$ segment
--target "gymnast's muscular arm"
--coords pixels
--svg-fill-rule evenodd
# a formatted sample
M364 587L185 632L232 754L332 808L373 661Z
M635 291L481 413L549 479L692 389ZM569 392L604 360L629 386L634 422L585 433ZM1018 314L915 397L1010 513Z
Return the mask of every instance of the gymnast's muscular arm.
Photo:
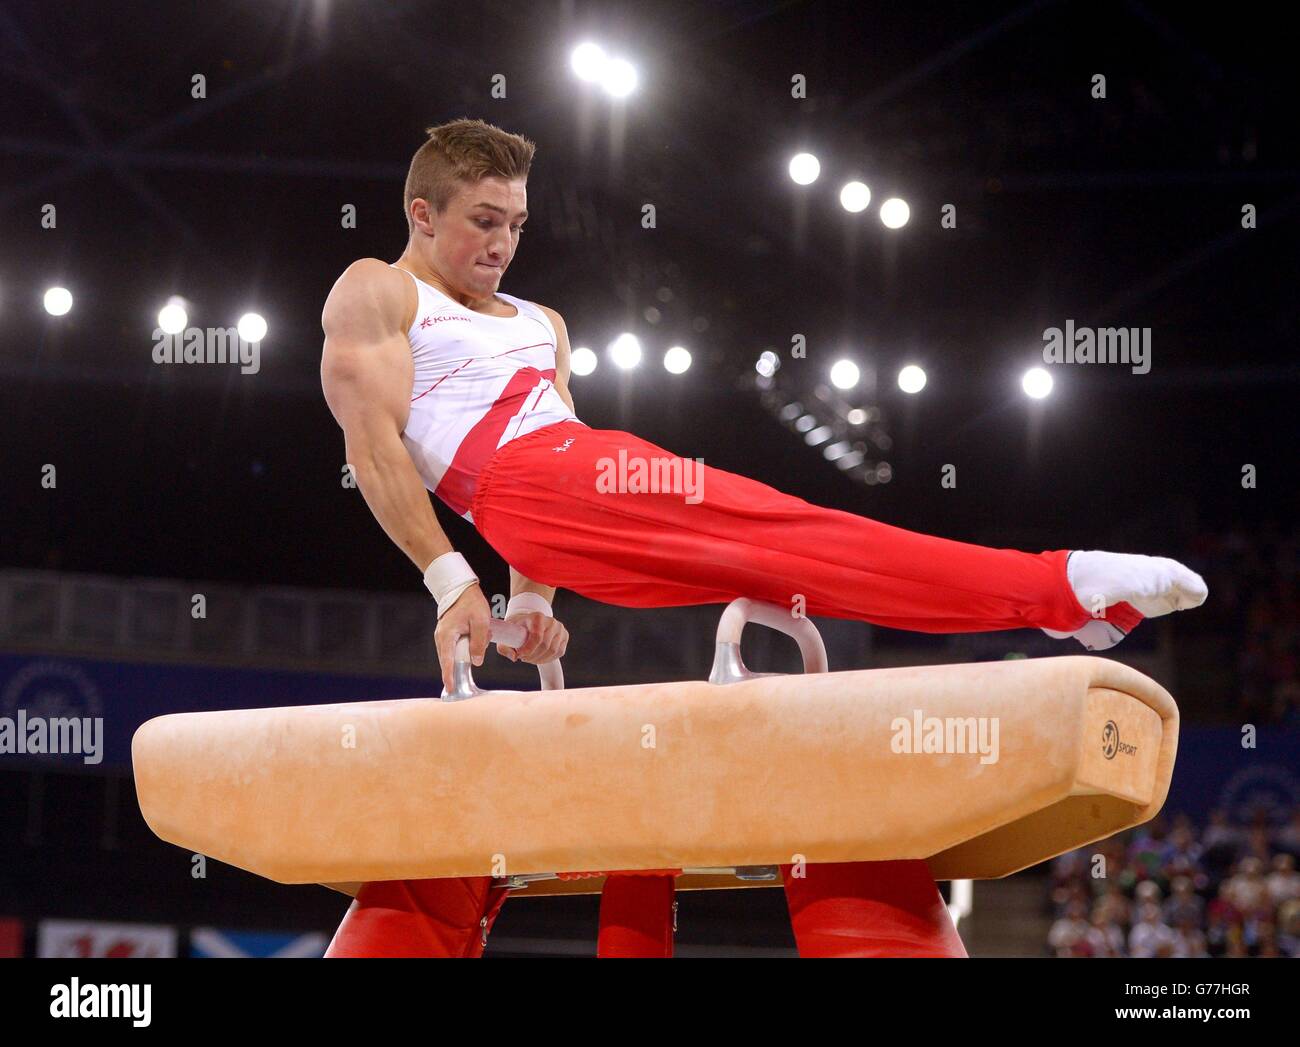
M413 376L411 348L406 334L419 302L410 278L375 258L354 262L336 282L325 304L322 319L325 337L321 371L325 400L345 435L345 452L365 501L383 530L423 574L431 561L454 549L437 520L429 496L400 436L408 419ZM456 626L469 634L471 658L479 665L487 649L490 608L479 586L472 584L443 616L435 635L445 684L451 688L455 638L450 632Z

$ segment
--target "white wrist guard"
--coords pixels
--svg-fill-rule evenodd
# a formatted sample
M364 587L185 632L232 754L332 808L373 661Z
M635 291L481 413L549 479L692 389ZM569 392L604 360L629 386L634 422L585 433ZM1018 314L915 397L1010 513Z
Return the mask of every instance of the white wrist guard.
M478 579L462 555L453 551L438 557L424 571L424 584L436 601L439 619L451 607L467 588L476 583Z
M508 620L514 612L539 612L548 617L554 617L551 605L545 598L534 592L521 592L511 597L507 605L504 616Z

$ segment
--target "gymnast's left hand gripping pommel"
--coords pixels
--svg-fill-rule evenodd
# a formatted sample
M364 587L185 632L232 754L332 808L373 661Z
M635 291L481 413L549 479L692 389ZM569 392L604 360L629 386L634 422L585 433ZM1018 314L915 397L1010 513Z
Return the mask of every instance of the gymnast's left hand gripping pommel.
M503 617L507 621L521 623L527 630L527 642L521 646L498 643L498 651L513 661L521 660L533 664L541 665L561 657L565 654L569 635L567 629L554 617L550 602L537 592L525 591L514 594L508 603Z

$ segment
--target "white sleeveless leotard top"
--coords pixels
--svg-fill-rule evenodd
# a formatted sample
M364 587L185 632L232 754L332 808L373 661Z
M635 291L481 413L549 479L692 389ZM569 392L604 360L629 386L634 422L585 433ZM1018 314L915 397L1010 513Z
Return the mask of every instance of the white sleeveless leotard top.
M536 304L498 292L497 297L516 307L516 317L491 316L469 310L427 282L402 269L415 281L419 299L415 319L408 332L414 367L410 414L401 437L427 488L459 515L473 523L470 509L481 469L498 448L520 436L563 420L580 422L552 384L556 374L557 337L549 318Z

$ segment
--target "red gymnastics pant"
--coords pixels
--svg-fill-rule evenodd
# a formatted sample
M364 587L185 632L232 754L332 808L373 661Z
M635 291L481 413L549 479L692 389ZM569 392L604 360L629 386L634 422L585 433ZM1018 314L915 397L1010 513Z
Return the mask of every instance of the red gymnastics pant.
M934 633L989 631L1033 627L1073 632L1091 619L1070 588L1065 566L1069 550L1036 553L990 548L916 533L843 511L816 506L751 479L686 459L700 497L684 493L605 492L596 483L605 462L673 460L678 456L626 432L593 429L576 422L560 422L517 438L498 449L482 470L470 509L476 528L507 563L532 580L614 605L643 608L729 602L742 596L792 608L796 594L804 595L806 615L860 620L891 628Z
M619 606L646 608L728 602L742 596L789 607L802 594L806 615L862 620L891 628L940 633L1039 627L1072 632L1091 618L1072 592L1065 570L1068 549L1034 553L991 548L915 533L843 511L819 507L745 477L690 461L692 489L655 493L599 489L596 478L609 463L670 460L678 457L631 434L564 421L509 441L484 466L471 507L474 525L506 562L531 580ZM801 955L964 956L964 951L924 861L808 865L803 879L783 868L792 923ZM331 945L329 955L476 955L505 894L483 877L365 885ZM610 876L602 898L601 955L666 955L671 953L672 878L663 876Z

